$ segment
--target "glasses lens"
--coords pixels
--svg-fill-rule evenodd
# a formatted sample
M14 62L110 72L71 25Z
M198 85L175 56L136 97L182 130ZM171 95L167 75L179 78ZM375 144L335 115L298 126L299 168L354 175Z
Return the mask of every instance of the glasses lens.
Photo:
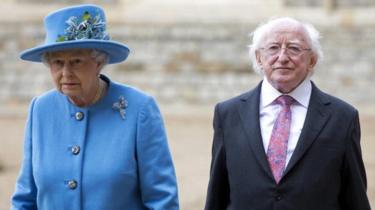
M298 46L288 46L286 49L289 55L294 55L296 56L301 54L302 50L302 48Z
M285 49L286 53L291 56L297 56L301 54L304 50L308 50L309 49L304 49L301 47L297 45L289 45L284 48L279 45L275 44L271 44L273 45L269 45L264 48L261 48L264 50L267 55L272 56L280 54L280 53L282 49Z
M268 55L274 55L278 54L281 50L281 47L278 45L270 45L266 47L265 50Z

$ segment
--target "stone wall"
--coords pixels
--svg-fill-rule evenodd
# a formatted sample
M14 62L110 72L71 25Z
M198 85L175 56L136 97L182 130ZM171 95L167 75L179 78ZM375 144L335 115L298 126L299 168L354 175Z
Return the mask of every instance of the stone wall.
M285 7L286 6L307 6L309 7L314 6L312 7L319 6L323 6L326 4L331 4L335 6L337 8L358 8L363 7L375 6L375 1L371 0L284 0Z
M214 103L245 91L255 86L261 77L252 72L249 62L247 51L249 40L248 33L254 29L255 23L228 22L224 23L214 22L201 23L197 22L153 23L116 21L109 23L109 31L113 39L126 43L131 48L131 53L127 62L115 65L108 65L104 71L115 80L133 85L154 95L158 100L169 103ZM375 27L352 24L332 25L314 23L321 32L324 38L322 42L325 54L325 58L321 66L317 69L313 79L321 88L346 100L353 103L375 103L375 89L372 81L375 76ZM0 31L0 85L0 104L10 104L14 102L27 102L32 97L52 87L48 71L42 64L36 64L22 61L18 59L18 54L21 50L32 47L43 41L44 32L40 23L33 21L23 22L0 22L0 27L4 29Z

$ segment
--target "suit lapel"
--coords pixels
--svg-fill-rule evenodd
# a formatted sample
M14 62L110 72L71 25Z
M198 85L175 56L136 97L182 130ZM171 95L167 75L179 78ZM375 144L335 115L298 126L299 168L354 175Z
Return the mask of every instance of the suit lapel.
M315 140L326 123L330 116L330 114L328 106L330 102L328 100L325 96L325 94L320 91L313 83L312 91L309 105L304 125L296 147L284 173L284 175L288 173L304 155L309 148Z
M266 172L268 174L273 177L272 173L269 167L268 163L263 144L260 127L259 114L259 104L260 100L261 82L255 89L243 95L239 104L238 111L242 123L243 129L247 136L246 136L249 141L250 147L257 160L262 167Z

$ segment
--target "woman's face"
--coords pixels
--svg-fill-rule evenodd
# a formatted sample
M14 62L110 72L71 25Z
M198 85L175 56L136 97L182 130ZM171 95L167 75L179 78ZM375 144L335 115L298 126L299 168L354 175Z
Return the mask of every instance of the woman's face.
M51 74L54 84L58 91L69 97L73 102L77 104L88 105L95 96L98 89L98 77L102 64L96 61L96 58L92 54L92 50L68 50L64 51L52 52L48 53L47 57L47 61L49 65Z

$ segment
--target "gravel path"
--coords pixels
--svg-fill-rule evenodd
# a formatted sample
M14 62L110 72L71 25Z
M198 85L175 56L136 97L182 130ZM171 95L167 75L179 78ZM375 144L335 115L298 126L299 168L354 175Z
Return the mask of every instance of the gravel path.
M161 110L164 114L169 140L170 146L174 160L179 184L180 200L182 210L199 210L203 209L206 191L209 170L212 136L212 112L213 106L172 106L162 105ZM21 156L24 121L27 108L23 107L9 111L0 111L0 137L1 141L0 160L0 165L4 166L0 173L0 209L9 209L9 200L14 188L15 180L18 172ZM367 170L368 184L368 192L373 208L375 205L375 110L367 110L361 115L362 127L362 141L363 155Z

